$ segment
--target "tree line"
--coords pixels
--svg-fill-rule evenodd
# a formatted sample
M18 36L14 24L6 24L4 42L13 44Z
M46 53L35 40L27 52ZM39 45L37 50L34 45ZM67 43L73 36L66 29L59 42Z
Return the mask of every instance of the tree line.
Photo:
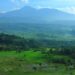
M65 48L74 49L75 43L75 41L60 41L56 40L42 39L25 39L25 38L14 35L7 34L3 33L0 33L0 50L26 50L32 48L54 48L52 47L57 48L63 48L67 49ZM62 53L63 53L63 52L62 51Z

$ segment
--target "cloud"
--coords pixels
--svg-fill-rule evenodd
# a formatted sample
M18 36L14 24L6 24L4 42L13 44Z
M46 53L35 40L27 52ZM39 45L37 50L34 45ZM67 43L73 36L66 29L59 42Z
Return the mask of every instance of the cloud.
M30 1L26 0L21 0L21 2L28 3Z
M30 1L28 0L11 0L12 3L28 3Z
M75 14L75 7L66 7L62 8L56 8L62 11L67 12L73 14Z
M11 3L14 4L12 5L16 7L13 9L17 9L16 10L20 8L21 8L27 4L28 4L29 0L11 0Z
M4 12L1 8L0 10L0 14L5 13L7 12L5 10Z
M11 2L14 2L16 0L11 0Z

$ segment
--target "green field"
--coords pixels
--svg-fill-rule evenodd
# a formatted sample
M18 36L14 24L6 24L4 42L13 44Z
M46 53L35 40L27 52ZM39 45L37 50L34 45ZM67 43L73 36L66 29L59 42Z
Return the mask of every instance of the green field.
M75 75L75 69L70 70L66 68L68 67L63 64L52 63L48 63L46 62L47 60L43 58L44 55L40 53L42 52L37 51L39 52L30 51L26 51L19 53L18 53L15 51L11 51L3 52L4 51L0 52L0 75ZM34 64L35 66L36 64L37 68L36 70L34 69L33 69ZM43 63L43 66L39 66L39 63ZM59 57L59 56L55 56L56 58ZM65 56L64 57L65 58L69 58ZM59 58L63 57L63 56L60 56L61 57Z

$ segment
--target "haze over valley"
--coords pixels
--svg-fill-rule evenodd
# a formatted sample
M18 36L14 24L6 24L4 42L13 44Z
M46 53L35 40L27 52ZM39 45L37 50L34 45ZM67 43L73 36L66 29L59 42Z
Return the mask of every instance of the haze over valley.
M0 17L0 32L2 33L6 33L13 34L25 37L26 38L38 38L51 39L66 40L75 40L74 36L75 37L74 33L75 35L75 15L73 14L66 13L58 10L57 9L53 9L45 8L38 9L28 6L24 6L23 8L9 12L1 14Z

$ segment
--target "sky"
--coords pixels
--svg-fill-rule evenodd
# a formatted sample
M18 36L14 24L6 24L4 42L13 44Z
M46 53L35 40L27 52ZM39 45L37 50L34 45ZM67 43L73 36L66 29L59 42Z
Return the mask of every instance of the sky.
M58 10L64 11L70 13L75 14L75 0L0 0L0 12L2 13L10 11L19 9L25 6L31 6L37 8L49 8L60 9Z

